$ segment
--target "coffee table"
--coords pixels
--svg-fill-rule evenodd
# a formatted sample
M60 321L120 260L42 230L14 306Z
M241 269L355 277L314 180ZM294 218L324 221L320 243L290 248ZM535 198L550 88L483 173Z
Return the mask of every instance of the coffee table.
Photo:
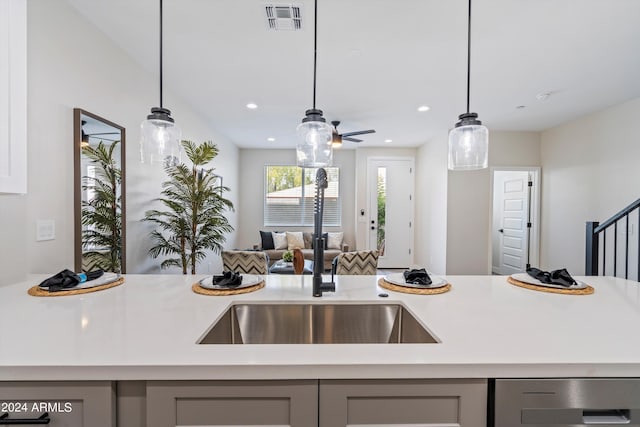
M272 265L269 269L269 274L294 274L293 262L286 262L279 260ZM303 274L313 274L313 262L309 260L304 260L304 265Z

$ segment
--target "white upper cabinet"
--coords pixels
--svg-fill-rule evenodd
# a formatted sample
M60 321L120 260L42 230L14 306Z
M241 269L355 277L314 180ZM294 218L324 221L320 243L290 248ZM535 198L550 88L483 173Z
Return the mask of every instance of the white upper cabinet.
M23 0L0 0L0 193L27 193L27 38L27 2Z

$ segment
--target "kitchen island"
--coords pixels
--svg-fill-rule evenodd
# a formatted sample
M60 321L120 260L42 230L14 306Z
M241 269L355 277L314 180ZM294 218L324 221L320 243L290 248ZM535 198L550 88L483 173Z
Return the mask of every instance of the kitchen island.
M126 381L245 380L466 380L484 387L488 378L640 377L640 334L635 330L640 322L640 283L609 277L580 278L595 287L594 295L560 295L533 291L508 284L504 276L446 276L452 287L450 292L437 295L413 295L387 291L377 286L377 276L344 276L336 278L336 291L317 299L311 296L311 276L265 275L266 286L256 292L234 296L216 297L192 293L191 285L204 276L154 275L126 275L124 285L99 292L68 297L40 298L27 295L27 289L45 276L37 276L26 282L0 287L0 381ZM362 303L401 304L415 316L439 342L423 344L200 345L196 344L232 303L275 303L329 304Z
M336 291L317 298L311 297L311 276L267 275L265 288L249 294L220 297L199 295L192 292L190 285L204 276L156 275L127 275L123 285L100 292L74 296L42 298L27 296L27 289L41 279L0 287L0 380L252 379L321 378L417 378L566 377L640 377L640 286L637 282L607 277L581 278L596 288L594 295L572 296L537 292L509 285L503 276L447 276L453 286L450 292L438 295L412 295L379 289L376 276L344 276L336 278ZM196 345L197 341L231 304L236 302L401 303L441 342L437 344L398 344L284 345ZM378 297L381 292L388 293L388 298Z

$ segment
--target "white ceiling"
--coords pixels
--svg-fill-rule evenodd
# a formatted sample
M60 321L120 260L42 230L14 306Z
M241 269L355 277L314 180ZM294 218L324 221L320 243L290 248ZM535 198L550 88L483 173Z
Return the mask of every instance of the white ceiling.
M491 130L516 130L539 131L640 95L640 0L473 0L471 107ZM438 132L451 128L466 107L466 32L467 0L318 0L318 58L317 107L324 110L327 120L341 120L340 132L374 128L378 133L363 136L361 146L418 146ZM270 32L266 28L263 0L165 0L164 90L175 93L210 121L213 127L241 147L294 147L296 126L312 103L313 0L302 0L303 31ZM66 0L156 76L158 60L158 0ZM535 96L544 92L553 92L546 101L538 101ZM423 103L432 108L424 114L416 111ZM250 111L244 106L254 101L260 108ZM172 108L170 96L165 96L165 107ZM177 124L180 120L180 111L172 109ZM149 99L149 107L156 106L157 99ZM266 137L276 137L276 142L267 142ZM148 111L140 111L141 121Z

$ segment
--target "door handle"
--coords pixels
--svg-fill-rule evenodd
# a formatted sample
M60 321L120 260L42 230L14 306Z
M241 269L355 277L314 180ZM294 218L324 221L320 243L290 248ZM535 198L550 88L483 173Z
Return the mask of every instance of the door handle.
M504 233L504 228L503 230L502 228L498 230L500 233Z
M583 412L583 423L587 425L602 424L629 424L630 420L630 410L626 409L598 410L588 410L586 408Z
M37 418L10 419L8 413L3 413L0 417L0 425L24 425L45 424L49 424L50 422L49 414L46 412Z

